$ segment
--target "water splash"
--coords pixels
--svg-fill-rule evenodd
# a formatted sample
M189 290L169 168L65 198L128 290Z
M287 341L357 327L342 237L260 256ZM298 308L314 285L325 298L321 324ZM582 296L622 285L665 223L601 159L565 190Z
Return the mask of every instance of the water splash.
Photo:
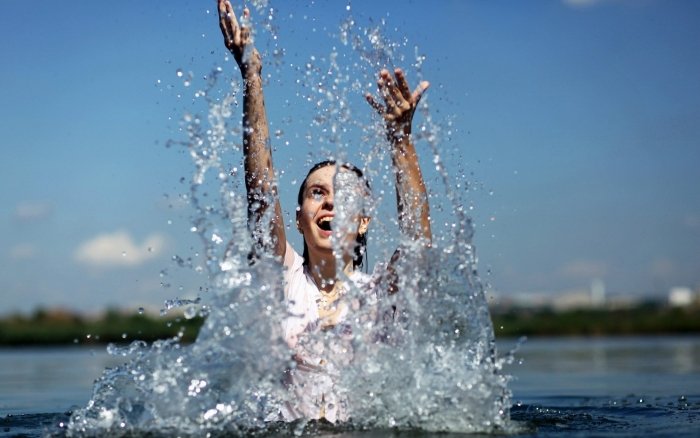
M339 205L336 231L349 227L358 211L367 210L373 218L369 244L384 261L398 245L402 255L394 262L400 294L387 294L389 285L379 280L372 294L348 281L344 302L352 310L341 335L337 330L305 332L303 342L324 355L337 399L344 409L342 427L414 429L482 433L510 431L510 396L495 348L494 338L472 242L473 227L460 192L449 175L440 155L441 125L431 115L427 97L419 108L424 122L414 127L416 143L426 143L441 187L430 187L431 206L442 205L450 220L435 230L432 249L395 235L396 224L395 213L385 213L394 181L382 122L376 118L371 123L354 113L353 101L374 81L378 70L396 65L411 65L419 73L425 57L416 50L411 61L403 55L408 42L393 43L384 35L385 21L364 27L349 13L338 29L339 44L328 56L312 55L296 72L300 99L310 104L307 141L316 150L306 160L332 155L343 163L353 153L361 159L374 188L369 205L349 172L336 173L337 197L346 201ZM195 300L170 300L165 309L186 306L189 317L197 310L207 318L194 345L181 345L178 338L156 342L150 347L138 341L126 347L110 346L109 353L130 357L130 363L106 371L97 382L89 404L72 415L68 432L70 436L139 433L194 435L210 433L302 433L316 430L304 420L289 424L280 423L282 406L295 400L283 381L284 372L297 366L283 338L280 323L286 316L279 261L264 255L252 266L248 255L253 242L246 221L247 202L238 170L226 164L240 160L240 114L235 112L241 90L236 80L217 98L222 68L217 68L205 77L205 84L193 96L206 104L205 115L186 113L181 122L186 139L167 143L188 151L194 165L187 198L193 210L192 232L199 236L203 252L181 264L207 276L207 293ZM285 61L279 46L274 10L266 1L252 2L257 15L264 18L257 38L267 50L262 56L281 68ZM354 144L368 145L354 152ZM386 266L378 262L375 273Z

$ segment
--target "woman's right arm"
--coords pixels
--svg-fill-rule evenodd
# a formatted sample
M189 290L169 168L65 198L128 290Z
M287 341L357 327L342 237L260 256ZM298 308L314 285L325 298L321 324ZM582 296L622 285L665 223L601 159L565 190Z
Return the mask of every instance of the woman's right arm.
M249 28L240 26L230 2L226 0L218 0L220 26L226 46L234 57L241 71L244 86L243 99L243 142L245 177L248 206L248 219L257 248L270 252L283 259L285 255L286 239L284 221L278 196L275 175L273 167L268 125L262 87L262 62L260 54L253 46ZM246 8L242 16L247 19L249 13ZM269 208L273 208L272 215L268 214ZM269 223L264 222L269 217Z

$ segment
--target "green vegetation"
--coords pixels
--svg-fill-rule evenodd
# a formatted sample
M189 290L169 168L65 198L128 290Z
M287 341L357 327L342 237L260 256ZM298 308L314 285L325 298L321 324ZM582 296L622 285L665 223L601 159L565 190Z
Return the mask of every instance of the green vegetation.
M700 306L681 307L670 307L653 303L645 303L634 307L618 309L590 308L556 312L550 309L531 309L515 308L507 310L492 310L492 318L496 337L532 335L555 336L653 335L660 334L679 334L700 333Z
M69 312L57 310L37 310L31 316L13 315L0 319L0 346L44 346L77 344L81 345L113 342L123 344L136 340L151 341L175 337L182 333L182 342L193 342L203 321L200 317L189 319L178 317L156 317L110 310L99 317L90 318ZM534 309L516 308L491 310L496 337L517 336L570 336L637 335L700 333L700 306L677 308L648 303L625 309L581 309L558 312L546 308Z
M76 344L80 345L102 343L128 343L137 339L149 342L159 339L172 338L182 332L182 342L190 342L194 340L202 323L202 318L194 318L189 320L182 318L160 318L137 313L131 314L110 310L97 318L89 318L72 313L58 310L49 311L40 309L34 312L32 316L13 315L0 320L0 345L11 346L39 346Z

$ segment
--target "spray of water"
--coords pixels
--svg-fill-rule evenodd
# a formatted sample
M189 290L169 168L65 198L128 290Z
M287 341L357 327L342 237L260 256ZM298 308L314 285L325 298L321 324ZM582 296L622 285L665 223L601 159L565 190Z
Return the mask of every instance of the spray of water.
M399 64L420 70L425 57L416 53L410 62L402 55L407 42L393 43L384 38L383 23L368 27L358 25L348 9L348 15L338 30L339 45L327 56L314 56L297 71L298 97L312 105L316 114L307 127L314 134L307 139L323 157L333 153L338 162L344 162L353 144L367 145L358 152L373 185L371 196L353 172L336 172L335 183L337 212L334 224L336 252L342 254L341 239L359 214L372 216L369 245L379 261L387 259L398 246L402 255L394 262L399 293L388 294L389 285L379 279L369 290L348 280L342 302L351 310L345 321L335 329L304 332L301 344L328 362L319 378L330 379L334 400L342 408L339 427L413 429L489 433L513 430L509 418L510 396L495 348L494 337L472 243L473 228L462 198L440 158L440 123L432 119L427 98L421 104L422 124L414 128L416 142L426 143L441 187L430 187L431 206L441 204L450 222L436 228L431 249L396 235L396 222L381 209L394 182L382 122L368 123L355 116L349 102L365 91L379 69ZM194 435L214 433L314 432L314 424L302 419L290 424L281 422L283 407L297 402L294 388L284 381L289 371L297 372L292 350L284 343L281 322L288 316L283 297L282 268L277 260L262 254L256 263L250 264L251 238L246 216L246 200L238 169L227 164L229 154L240 154L240 114L235 111L240 90L234 82L222 98L213 97L221 81L221 69L215 69L194 96L206 102L206 115L185 114L181 123L187 138L170 144L187 150L194 164L189 200L193 210L192 230L200 237L203 251L192 267L208 276L208 292L195 301L170 301L165 307L188 306L207 318L194 345L181 345L177 338L148 345L138 341L125 348L110 346L109 353L130 357L126 365L106 370L96 384L89 404L72 415L67 433L71 436L136 433ZM252 3L263 20L255 38L268 37L267 55L279 66L284 64L274 20L275 10L265 2ZM380 274L386 265L378 261L373 271Z

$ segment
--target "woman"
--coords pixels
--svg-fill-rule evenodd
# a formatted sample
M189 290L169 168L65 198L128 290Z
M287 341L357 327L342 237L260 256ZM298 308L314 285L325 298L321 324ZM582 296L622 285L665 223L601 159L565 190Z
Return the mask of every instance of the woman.
M244 87L243 112L243 142L245 179L248 201L248 218L256 246L254 252L264 251L277 256L285 266L285 299L290 315L283 324L285 339L295 353L296 369L287 373L287 382L298 397L295 404L286 406L281 414L284 420L324 418L332 422L343 417L339 401L332 391L333 383L323 359L303 347L303 333L315 329L329 330L342 322L347 311L340 298L346 289L338 275L340 267L346 279L362 289L370 283L369 277L355 269L363 264L366 239L370 218L362 212L355 215L351 226L340 239L341 255L334 254L333 222L338 211L334 203L334 179L336 172L346 172L360 181L359 188L368 194L369 187L361 171L354 166L327 161L314 165L300 186L295 225L304 238L304 251L301 257L287 242L281 207L279 203L269 141L269 131L263 97L261 56L251 43L250 29L240 26L228 0L218 0L220 26L226 46L234 57L241 71ZM423 80L412 94L402 71L396 68L393 79L387 70L381 70L377 84L385 105L380 104L368 92L366 100L384 119L395 173L399 224L402 234L426 247L431 245L428 198L411 137L411 123L417 104L429 84ZM384 271L378 274L389 286L389 293L397 292L399 283L394 268L401 255L398 249ZM250 12L246 9L243 14L246 21Z

